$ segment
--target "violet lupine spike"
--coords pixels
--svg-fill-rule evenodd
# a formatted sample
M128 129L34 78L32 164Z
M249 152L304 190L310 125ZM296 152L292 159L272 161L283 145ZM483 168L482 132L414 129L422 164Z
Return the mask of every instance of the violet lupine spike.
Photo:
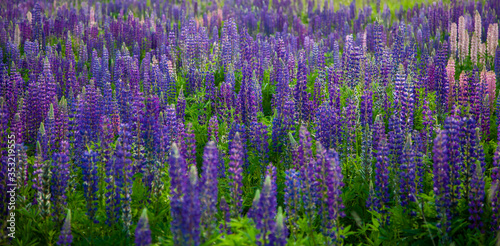
M230 229L230 209L228 205L224 196L222 196L220 200L219 207L221 216L220 220L221 222L219 228L221 233L226 233L230 234L231 230Z
M272 138L273 148L275 152L282 152L285 147L289 144L287 137L288 133L289 132L294 130L294 122L296 118L295 113L295 102L291 99L287 99L283 107L279 107L273 119Z
M243 189L242 178L243 154L243 148L240 135L239 133L236 133L233 142L232 146L229 151L230 156L229 157L230 162L229 163L228 175L230 180L230 184L231 204L232 202L231 211L232 216L238 216L241 212L240 210L242 202L242 187Z
M181 152L186 160L188 166L196 166L196 143L195 136L192 124L188 122L186 132L184 135L184 140L185 142L182 149L181 148Z
M457 106L453 111L453 115L449 116L445 121L444 126L444 132L447 136L446 137L447 157L450 163L449 172L448 176L450 180L449 194L451 202L450 207L452 216L455 216L459 199L461 198L461 192L460 187L461 185L460 170L463 170L464 166L461 155L460 150L461 149L459 136L461 124L460 119L460 112Z
M484 234L483 221L482 216L484 212L485 185L484 176L484 155L483 150L481 144L479 144L480 140L479 128L475 128L476 132L475 136L477 144L475 147L475 151L477 156L474 162L468 164L472 165L471 166L472 176L470 183L469 197L469 211L470 215L469 220L471 223L468 228L475 229L479 229Z
M215 141L215 143L218 143L219 141L219 126L218 119L217 115L215 115L210 118L208 128L208 140L211 141Z
M176 115L178 120L182 121L183 124L185 121L185 116L186 102L182 88L181 89L181 90L177 100L176 111Z
M300 169L301 177L303 177L304 185L303 200L305 208L307 213L311 216L316 207L317 199L318 201L317 186L317 181L315 175L316 163L313 157L312 146L312 142L310 134L304 126L301 126L299 133L299 137L300 137L298 149L297 160L295 161Z
M491 171L491 188L489 197L490 197L491 204L493 216L491 223L491 231L500 231L500 146L498 146L494 154L493 161L493 167Z
M434 142L433 153L434 168L433 172L434 176L434 186L433 190L436 197L436 205L437 215L440 221L436 226L440 229L440 233L445 236L451 231L451 222L452 218L451 209L452 203L450 191L451 182L450 175L450 165L448 157L448 141L446 132L439 132Z
M64 221L64 224L63 224L57 245L66 246L70 246L73 242L73 238L71 228L71 210L68 210L67 215Z
M341 138L341 123L339 115L339 110L334 106L327 103L323 103L316 112L316 132L317 140L326 148L335 148L339 145Z
M185 245L200 245L200 221L202 212L201 211L201 205L199 195L199 189L197 169L196 166L191 166L188 179L183 181L182 194L183 192L182 204L180 216L181 221L179 221L181 224L182 238L181 236L180 241L176 241L176 244Z
M303 182L300 176L300 173L293 169L285 171L285 177L284 202L286 215L285 222L289 225L293 235L296 231L297 223L299 216L299 212L301 209L301 202L302 204L301 194L303 187Z
M91 150L84 152L80 166L82 170L83 187L87 210L86 214L93 223L99 223L95 218L98 206L98 186L99 182L98 169L99 169L98 164L99 158L96 152ZM111 198L116 198L117 194L109 189L113 187L108 186L107 188L109 193L105 194L108 198L108 203L106 208L110 213L115 206L116 208L118 201ZM108 214L108 216L112 216L112 214ZM114 195L116 196L114 197L109 197Z
M252 219L256 223L256 228L260 230L260 234L256 238L263 241L265 246L269 241L269 235L274 227L275 223L274 219L276 212L276 197L272 191L274 188L271 179L271 175L266 175L262 190L262 194L258 189L254 199L253 204L248 213L248 217Z
M171 230L174 237L174 241L178 241L182 240L182 220L181 216L182 212L182 200L184 183L187 178L187 166L184 159L180 154L176 143L173 143L171 149L171 154L169 160L170 189L171 202L170 203L172 220L171 223Z
M136 246L147 246L151 245L152 241L151 236L151 232L149 224L149 220L147 214L147 210L148 209L144 208L141 215L136 228L135 233L135 239L134 241Z
M415 170L416 172L415 163L415 155L412 144L410 135L408 136L405 144L403 150L402 159L402 163L400 166L400 201L401 206L403 207L406 212L406 209L411 203L416 201L415 197L417 194L415 180ZM410 213L413 217L416 213L410 209Z
M67 142L63 141L61 144L61 148L59 152L53 154L52 159L52 165L53 175L52 173L51 200L54 208L53 215L56 222L62 222L61 216L67 204L66 199L66 193L68 189L69 169L70 164L69 161L69 154L68 150L69 146Z
M279 207L278 210L274 227L269 237L269 245L281 246L285 246L287 243L288 232L283 214L283 211L281 207Z
M252 122L250 128L250 141L252 145L255 149L257 153L256 153L259 158L259 160L261 168L263 168L268 162L269 156L268 151L269 153L268 133L266 124L256 122Z
M215 142L211 141L206 145L203 157L203 165L202 167L203 171L200 185L201 189L200 197L202 205L203 211L201 220L204 225L205 229L210 233L215 229L213 221L217 212L216 203L217 203L218 187L218 164L219 160L218 151Z

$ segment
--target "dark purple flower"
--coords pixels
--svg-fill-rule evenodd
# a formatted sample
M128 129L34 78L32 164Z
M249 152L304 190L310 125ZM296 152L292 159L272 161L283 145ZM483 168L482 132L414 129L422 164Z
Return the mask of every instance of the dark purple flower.
M260 230L260 234L256 238L263 241L265 246L269 241L269 235L274 228L275 224L274 218L276 214L276 197L272 191L274 188L272 184L271 177L270 175L266 175L266 176L262 190L262 194L258 189L254 199L253 204L248 213L248 217L252 219L256 223L256 228Z
M493 158L493 165L491 177L492 182L491 183L491 191L490 196L491 200L491 204L493 215L493 219L491 223L492 227L492 231L500 230L500 146L498 146Z
M214 142L211 141L206 145L203 157L203 165L202 167L203 171L201 181L200 183L201 189L200 197L202 205L203 211L202 217L202 221L209 231L213 225L214 217L217 212L216 203L217 203L218 187L218 165L219 159L218 154L218 150Z
M68 210L66 218L62 227L60 236L58 241L57 244L63 246L70 246L73 242L73 237L71 231L71 212L72 211Z
M66 194L68 187L68 181L70 176L69 167L70 166L69 159L69 155L68 150L69 146L67 142L63 141L61 144L61 148L59 152L53 154L52 159L52 168L53 172L52 177L51 196L51 200L53 205L54 211L53 210L54 219L58 222L62 222L62 214L66 205Z
M413 146L411 142L411 138L408 136L405 144L403 150L402 158L402 162L399 168L400 170L400 182L399 180L400 188L400 203L403 207L405 211L410 207L411 203L416 201L416 190L415 175L416 171L415 160L415 154ZM409 208L411 216L416 212L410 210Z
M98 164L99 158L97 153L91 150L84 152L82 157L81 164L83 184L84 196L86 200L87 204L87 216L95 223L99 222L95 219L95 215L98 207L98 185L99 181L98 170ZM113 207L117 207L119 201L112 199L117 197L117 195L119 199L119 195L115 193L111 189L111 193L107 193L108 201L109 202L106 207L109 213L112 213L111 210ZM112 217L112 214L107 215ZM111 188L109 185L107 189ZM112 196L114 195L114 197L109 197Z
M436 208L440 221L437 226L441 229L443 234L447 234L451 228L451 207L452 203L451 196L451 190L452 186L450 178L450 165L448 157L449 150L447 149L448 143L446 132L439 132L434 142L433 156L434 166L434 193L436 197Z
M240 134L236 132L233 142L232 146L230 147L229 160L228 178L230 179L230 190L232 206L231 213L235 216L239 215L241 211L242 197L242 190L243 186L242 182L243 150Z
M138 246L146 246L151 245L152 241L151 236L151 232L149 226L149 222L147 214L147 210L145 207L143 210L140 218L135 231L135 245Z

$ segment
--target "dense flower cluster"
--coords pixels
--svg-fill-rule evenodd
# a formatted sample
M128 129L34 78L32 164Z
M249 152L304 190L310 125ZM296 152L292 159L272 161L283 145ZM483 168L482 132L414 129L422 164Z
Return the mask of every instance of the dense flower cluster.
M0 221L8 221L11 212L9 187L16 187L17 210L18 242L65 245L91 243L151 245L156 244L192 245L209 244L263 245L344 244L430 243L436 231L441 244L464 244L463 240L488 244L500 229L500 130L500 97L497 93L500 71L499 22L500 4L498 0L463 0L407 5L386 4L382 1L341 3L317 0L139 1L21 1L0 3L0 150ZM68 208L86 210L74 214L73 222ZM62 227L60 234L54 234L52 227ZM3 230L0 238L7 238Z

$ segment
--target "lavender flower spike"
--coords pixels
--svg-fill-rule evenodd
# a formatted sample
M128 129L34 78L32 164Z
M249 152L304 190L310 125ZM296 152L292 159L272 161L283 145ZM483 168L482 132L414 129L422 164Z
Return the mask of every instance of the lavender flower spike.
M71 233L71 210L68 210L67 215L62 228L61 231L61 233L59 237L59 242L58 240L57 245L68 246L70 246L73 240L73 237Z
M144 208L142 213L135 231L135 245L138 246L146 246L151 245L151 240L152 242L151 236L151 232L149 226L149 222L147 214L147 210L148 209Z

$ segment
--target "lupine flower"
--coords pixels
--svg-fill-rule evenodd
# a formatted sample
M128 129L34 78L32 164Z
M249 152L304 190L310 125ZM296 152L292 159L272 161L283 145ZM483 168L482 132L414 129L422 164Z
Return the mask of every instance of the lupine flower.
M415 202L416 193L415 178L415 159L414 161L415 155L414 150L411 142L411 138L408 137L404 146L402 157L402 163L400 166L400 202L402 207L406 209L410 204L411 202ZM411 211L410 214L414 216L414 211Z
M268 136L267 126L262 123L252 122L250 128L250 141L252 145L257 153L256 154L259 158L260 164L262 168L267 163L268 163L269 154L268 156L269 149Z
M287 238L288 234L283 214L283 211L281 207L278 207L278 212L276 216L276 219L274 228L269 237L269 245L282 246L286 245L287 243Z
M477 158L474 162L468 164L471 166L469 167L472 172L472 177L470 182L469 199L469 211L470 215L469 220L471 223L468 228L480 229L484 234L483 221L480 216L485 212L483 210L485 193L484 188L485 184L484 177L484 153L482 153L482 146L479 144L475 146ZM479 143L479 135L477 127L475 137Z
M231 209L231 215L236 216L240 213L240 209L242 201L242 190L243 186L242 181L243 151L240 135L239 133L236 133L232 146L229 151L230 151L229 161L229 168L228 170L230 182L230 190L232 206Z
M220 229L221 233L230 233L230 210L228 205L224 196L222 196L219 204L221 216L220 221L221 221L219 229Z
M256 223L256 228L260 230L260 234L256 236L258 240L263 240L265 246L269 240L269 234L275 226L274 216L276 215L276 197L272 191L273 188L270 175L266 175L262 191L262 194L258 189L254 199L253 204L248 213L248 217L252 219Z
M186 102L182 88L181 90L177 100L176 111L176 115L178 120L181 120L184 124L185 120L185 116Z
M176 143L173 143L171 149L171 154L169 160L170 189L171 202L170 203L172 220L171 223L171 230L174 236L174 240L180 241L182 236L182 221L181 217L182 207L183 183L186 178L187 180L187 166L184 159L180 154Z
M447 149L448 143L446 132L439 132L434 142L433 158L434 162L434 193L436 197L436 207L440 221L437 225L443 235L447 235L450 231L451 220L452 218L451 210L452 202L452 190L453 188L450 177L450 166L448 156L449 149Z
M490 23L488 27L487 36L487 52L488 56L493 57L495 56L495 51L497 50L498 44L499 34L498 23Z
M455 103L456 99L456 94L457 96L455 85L455 61L453 57L450 57L450 58L446 67L446 73L447 77L446 78L448 81L448 92L447 96L448 100L447 108L449 108Z
M73 238L71 230L71 210L68 210L67 215L64 221L64 223L61 230L61 233L58 240L57 245L66 246L70 246L73 242Z
M96 213L98 205L98 185L99 181L98 170L98 163L99 159L97 153L91 150L85 152L82 157L81 163L82 175L84 183L83 184L84 194L87 204L87 216L95 223L99 222L95 218ZM115 193L113 189L115 187L108 186L108 192L110 192L105 195L108 197L108 203L106 207L108 211L108 216L113 216L114 214L112 209L118 207L119 199L119 194ZM110 176L109 179L113 179Z
M202 212L201 211L201 205L199 195L199 189L197 169L196 166L191 166L189 174L189 179L183 185L183 189L182 210L180 215L182 219L181 223L182 227L182 241L178 242L181 244L198 245L200 244L200 220Z
M454 21L450 26L450 38L449 36L450 44L450 51L452 58L451 56L450 60L454 58L452 57L456 57L457 51L457 31L458 33L457 25Z
M293 161L297 163L297 167L300 168L301 177L303 178L303 201L306 212L310 214L315 210L318 197L317 190L317 183L315 175L316 163L314 159L313 160L312 146L310 134L304 126L301 126L299 134L300 139L298 148L297 152L297 160Z
M303 186L302 180L299 173L294 168L289 170L285 171L285 191L284 200L286 216L286 223L290 225L290 229L295 233L296 222L299 216L299 212L301 208L301 194Z
M339 228L337 224L339 218L344 216L341 194L341 189L343 186L341 170L338 154L332 149L327 152L319 143L317 146L317 161L315 173L316 179L318 183L318 187L320 207L320 213L323 221L322 224L322 230L324 234L330 237L333 241L337 240L337 233Z
M446 153L446 158L450 164L449 164L447 177L449 178L449 186L446 191L450 193L448 199L450 200L449 209L451 210L451 214L447 214L449 220L456 212L456 206L458 205L458 201L461 197L460 184L461 186L460 172L464 167L461 156L460 151L460 142L459 138L460 124L461 124L459 116L460 112L456 106L454 110L453 109L454 114L446 118L444 125L444 132L447 136L442 138L445 139L447 153Z
M495 152L493 159L493 165L491 177L492 182L491 183L490 193L489 195L493 214L491 223L491 227L492 231L500 231L500 145Z
M208 131L208 140L211 141L215 141L215 143L218 143L219 141L219 131L218 129L219 125L218 120L216 115L215 115L213 116L212 116L209 122ZM213 140L212 138L213 136Z
M196 144L195 135L193 131L192 123L188 123L186 132L184 135L184 139L185 143L182 146L181 152L186 160L188 166L196 165Z
M149 226L149 222L147 214L147 210L145 207L143 210L140 218L135 231L135 245L138 246L146 246L151 245L152 240L151 237L151 232Z
M372 198L371 207L376 211L378 211L384 215L382 223L389 223L390 218L387 214L389 207L390 196L389 175L389 169L388 171L390 161L388 157L389 153L387 146L387 139L382 137L379 141L377 145L375 176L374 195L376 196Z
M211 227L214 225L212 222L217 211L216 205L217 201L218 190L217 185L218 187L218 165L219 159L218 154L218 150L214 142L210 141L206 145L203 158L203 171L201 180L200 184L201 188L200 197L202 205L203 210L202 217L202 222L208 231L215 229Z
M464 62L464 59L468 56L469 46L469 34L468 34L466 29L465 28L465 20L464 16L460 16L458 23L458 43L459 55L460 61Z
M61 144L61 148L59 152L54 154L52 158L52 168L53 172L52 177L51 198L54 208L53 214L56 221L62 221L61 216L66 205L66 193L68 188L69 170L69 154L68 149L69 147L67 142L63 141Z

